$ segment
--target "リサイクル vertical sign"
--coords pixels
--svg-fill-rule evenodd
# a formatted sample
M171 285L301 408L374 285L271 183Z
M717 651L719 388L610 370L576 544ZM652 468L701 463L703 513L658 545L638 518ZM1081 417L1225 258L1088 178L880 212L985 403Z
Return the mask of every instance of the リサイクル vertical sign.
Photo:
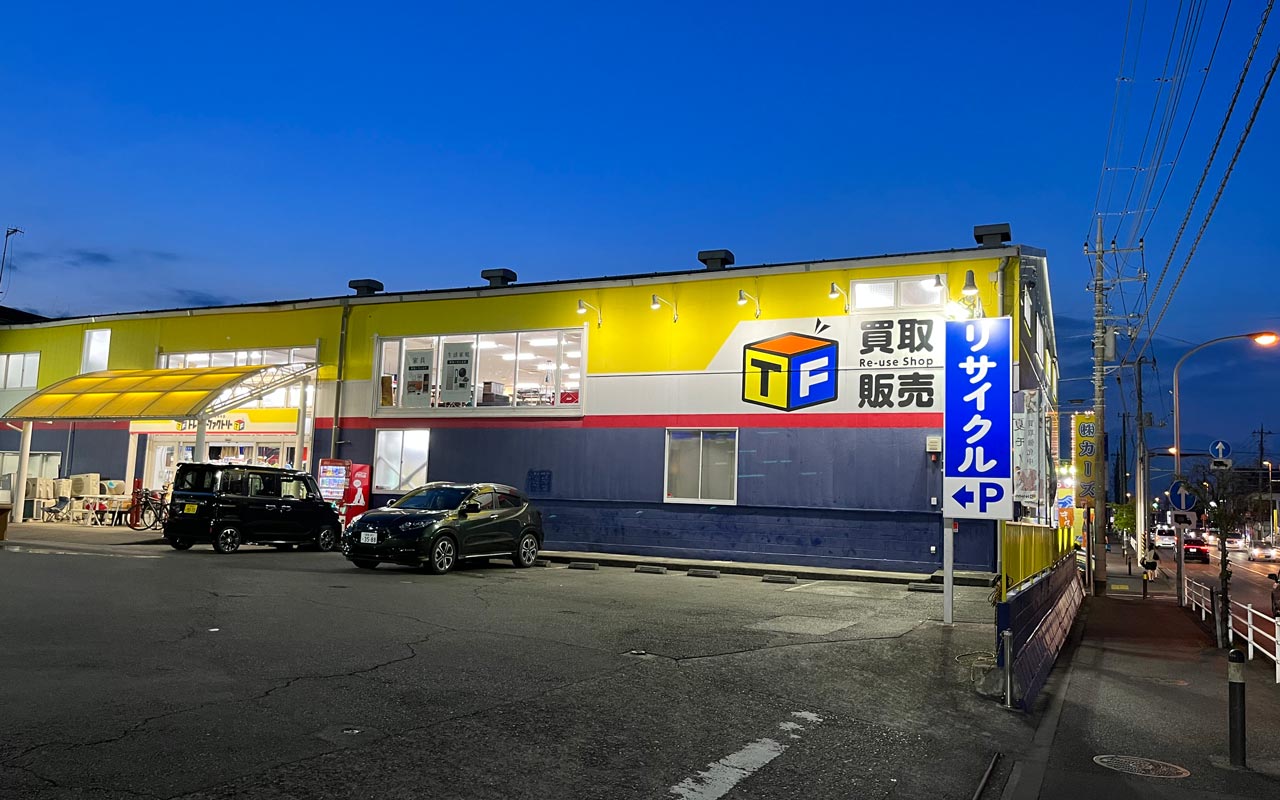
M943 494L943 516L949 518L1007 519L1013 518L1012 327L1010 316L946 322L944 385L945 400Z

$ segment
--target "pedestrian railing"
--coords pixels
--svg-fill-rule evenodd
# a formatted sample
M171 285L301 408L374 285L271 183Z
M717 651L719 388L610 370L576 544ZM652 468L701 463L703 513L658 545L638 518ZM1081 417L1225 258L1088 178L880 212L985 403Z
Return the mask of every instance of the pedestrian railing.
M1235 644L1235 638L1241 638L1247 645L1247 658L1253 660L1257 652L1275 664L1276 683L1280 685L1280 616L1273 617L1254 609L1252 605L1231 601L1230 619L1226 632L1229 645ZM1185 577L1185 593L1188 605L1194 614L1198 609L1202 622L1217 616L1217 591L1213 588Z
M1030 584L1054 568L1062 558L1073 551L1072 535L1070 530L1032 523L1001 522L1000 536L1001 572L1001 600Z

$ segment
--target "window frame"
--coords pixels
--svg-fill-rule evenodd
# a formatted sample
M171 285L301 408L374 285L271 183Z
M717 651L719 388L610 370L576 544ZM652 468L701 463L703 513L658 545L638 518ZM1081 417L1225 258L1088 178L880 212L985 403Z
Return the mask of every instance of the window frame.
M85 329L82 341L82 354L80 375L109 369L112 328L100 328L98 329ZM94 334L106 334L106 346L103 363L101 369L91 369L89 361L90 355L90 343Z
M402 495L429 482L429 474L431 458L431 428L391 428L375 428L374 455L370 478L371 483L370 492L380 494L397 494ZM410 483L405 489L404 446L404 435L423 431L427 435L426 450L427 457L422 469L423 479L419 484ZM382 445L382 435L392 433L401 433L399 452L396 463L398 486L389 487L378 482L378 465L383 458ZM419 471L415 469L411 474L415 474Z
M735 506L739 503L737 496L740 460L740 429L736 427L669 427L664 430L663 495L663 503L710 505L726 505ZM699 496L701 493L703 480L702 467L702 459L703 433L732 432L734 436L734 460L732 481L733 495L731 499L710 499L671 497L669 493L671 442L672 432L695 432L699 434Z
M37 351L22 351L9 353L0 353L0 390L7 391L15 391L25 389L38 389L39 377L39 364L41 352ZM14 358L21 359L21 366L19 370L19 378L17 385L10 385L8 381L8 374L11 363ZM27 369L27 361L30 357L35 359L31 383L26 383Z
M849 314L884 313L902 311L941 310L945 308L949 297L949 288L948 275L944 272L939 272L900 277L890 277L851 279L848 283ZM943 288L940 293L940 297L936 303L914 304L903 304L903 285L913 282L920 282L929 279L932 274L941 278ZM861 307L857 303L857 285L885 284L893 283L893 301L890 305Z
M589 325L578 326L488 330L472 332L376 335L372 341L373 369L369 390L370 406L374 417L401 418L443 417L583 417L586 404L586 371L589 343ZM484 349L479 346L481 337L515 335L518 356L521 335L554 334L560 341L556 347L556 365L566 364L564 333L579 336L580 354L576 359L577 389L566 390L563 385L570 371L558 367L554 395L557 402L566 391L576 391L579 401L572 405L519 405L516 385L519 381L518 358L512 385L508 388L512 402L508 405L480 405L483 386L478 370ZM441 378L440 364L444 347L442 339L470 336L473 340L474 370L472 405L451 407L436 405L406 407L402 405L404 388L405 340L434 338L432 374L433 385ZM382 380L385 374L397 376L392 396L394 405L382 406ZM384 355L388 345L394 345L398 362L391 371L384 371Z

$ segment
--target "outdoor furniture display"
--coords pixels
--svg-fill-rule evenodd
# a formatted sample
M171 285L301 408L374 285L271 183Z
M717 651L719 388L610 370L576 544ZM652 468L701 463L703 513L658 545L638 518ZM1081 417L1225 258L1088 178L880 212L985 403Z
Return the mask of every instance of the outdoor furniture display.
M70 517L71 498L66 496L61 496L50 506L43 509L43 522L58 522L67 521Z

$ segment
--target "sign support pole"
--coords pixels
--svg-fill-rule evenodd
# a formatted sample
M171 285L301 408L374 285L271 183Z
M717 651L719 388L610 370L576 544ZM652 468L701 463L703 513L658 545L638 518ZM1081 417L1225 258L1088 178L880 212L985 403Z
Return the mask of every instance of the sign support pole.
M207 418L204 414L200 414L197 419L196 438L193 453L193 463L201 463L207 461Z
M943 624L949 626L953 624L954 594L954 535L958 522L943 517Z

